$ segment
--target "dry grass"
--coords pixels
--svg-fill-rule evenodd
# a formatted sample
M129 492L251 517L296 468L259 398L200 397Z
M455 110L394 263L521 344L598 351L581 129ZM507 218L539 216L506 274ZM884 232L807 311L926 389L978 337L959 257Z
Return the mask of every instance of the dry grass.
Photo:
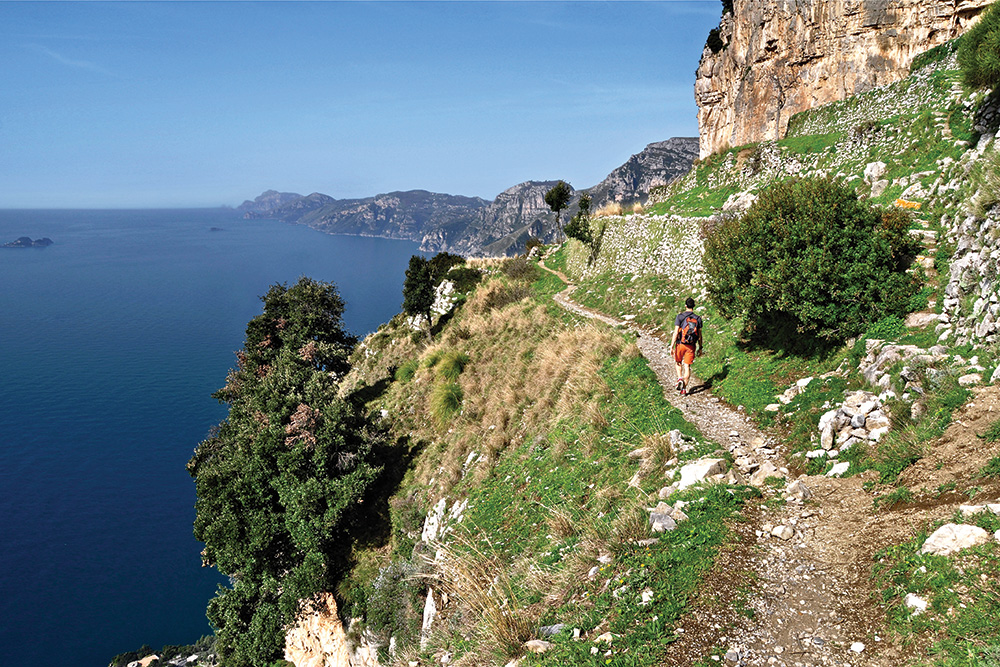
M431 578L445 591L470 609L479 626L483 641L505 658L515 658L523 654L525 641L532 638L537 619L521 605L512 585L508 570L497 556L484 552L468 538L457 536L451 544L438 544L437 557L434 562L435 571Z
M645 479L656 473L662 473L666 464L674 455L673 449L668 435L663 433L657 433L642 436L646 452L641 465L637 473L640 479Z
M636 202L632 207L633 214L643 214L645 210L641 202Z
M618 202L609 202L593 212L592 217L597 218L616 216L621 216L623 212L622 204Z

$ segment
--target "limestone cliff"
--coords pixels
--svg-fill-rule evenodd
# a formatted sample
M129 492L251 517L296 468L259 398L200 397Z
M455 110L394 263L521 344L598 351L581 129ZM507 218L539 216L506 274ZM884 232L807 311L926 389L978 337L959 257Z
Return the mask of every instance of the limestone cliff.
M298 667L378 667L379 662L374 648L362 638L360 646L352 647L348 639L348 634L339 618L336 602L332 594L325 593L304 608L292 628L286 633L285 659Z
M709 39L697 71L695 93L699 111L700 154L703 158L723 148L782 137L792 114L902 79L915 55L960 35L992 0L734 0L733 11L722 16L717 39Z

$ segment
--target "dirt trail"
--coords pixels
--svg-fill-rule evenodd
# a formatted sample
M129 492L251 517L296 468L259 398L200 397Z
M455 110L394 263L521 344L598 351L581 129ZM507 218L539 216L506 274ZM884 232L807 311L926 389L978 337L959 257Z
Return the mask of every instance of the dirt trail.
M740 536L737 545L720 556L719 563L694 602L692 614L686 619L681 639L672 646L665 664L688 665L712 655L715 649L725 649L721 664L746 666L769 665L793 667L819 665L886 666L898 663L903 656L899 649L879 634L884 622L884 611L873 599L869 575L872 554L880 547L907 538L926 517L921 511L909 517L872 515L872 496L862 489L866 475L845 478L800 477L813 496L805 503L792 500L769 511L766 507L751 517L751 523L733 527ZM633 331L638 337L638 345L663 386L667 399L709 438L729 449L748 471L769 461L779 468L785 467L781 443L759 430L741 413L713 395L693 376L689 395L681 396L674 388L676 377L668 343L633 324L581 307L569 298L575 288L565 276L544 266L570 285L554 301L574 313Z

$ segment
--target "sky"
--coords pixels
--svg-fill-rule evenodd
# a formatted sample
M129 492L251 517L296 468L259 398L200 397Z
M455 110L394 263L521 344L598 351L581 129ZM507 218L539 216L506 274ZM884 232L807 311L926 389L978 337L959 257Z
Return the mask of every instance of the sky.
M697 136L694 73L709 30L719 24L720 0L678 0L637 2L0 2L0 208L121 208L235 206L267 189L353 198L398 190L419 189L491 199L522 181L563 179L580 189L593 186L647 144L677 136Z

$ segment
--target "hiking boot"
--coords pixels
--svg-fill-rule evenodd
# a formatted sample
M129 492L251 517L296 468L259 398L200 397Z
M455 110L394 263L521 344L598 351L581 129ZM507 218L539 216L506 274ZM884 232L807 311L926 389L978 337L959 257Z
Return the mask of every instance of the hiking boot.
M680 391L680 395L683 396L689 395L687 389L682 387Z
M675 389L679 391L683 389L684 387L684 383L682 379L678 378L677 382L676 383Z

